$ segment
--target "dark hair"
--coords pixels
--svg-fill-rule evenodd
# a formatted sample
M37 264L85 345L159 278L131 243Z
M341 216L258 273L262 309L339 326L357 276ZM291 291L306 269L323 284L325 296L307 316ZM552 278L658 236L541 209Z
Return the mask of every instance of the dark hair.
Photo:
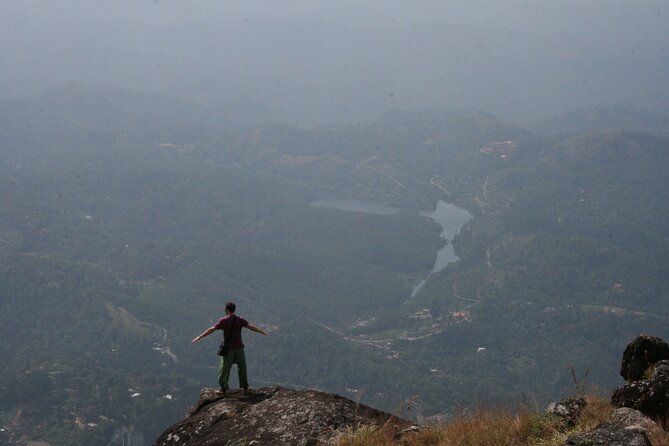
M236 307L235 303L231 302L227 302L229 303L226 303L225 308L226 309L230 312L234 313L236 309Z

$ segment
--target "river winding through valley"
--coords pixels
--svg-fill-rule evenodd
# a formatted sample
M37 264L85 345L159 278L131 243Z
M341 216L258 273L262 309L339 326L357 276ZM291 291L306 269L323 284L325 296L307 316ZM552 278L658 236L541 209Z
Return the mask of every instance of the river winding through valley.
M441 237L444 239L444 245L438 252L432 271L414 287L411 293L411 298L415 297L427 282L431 275L440 272L449 264L458 260L453 247L452 242L454 238L465 224L470 221L472 217L470 213L464 209L451 204L439 200L434 211L426 212L421 212L422 215L430 218L442 227Z

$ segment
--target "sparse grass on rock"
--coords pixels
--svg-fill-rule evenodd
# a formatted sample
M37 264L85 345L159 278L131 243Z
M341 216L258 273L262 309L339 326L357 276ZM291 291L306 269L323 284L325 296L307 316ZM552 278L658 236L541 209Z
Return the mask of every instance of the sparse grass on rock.
M335 446L554 446L562 446L570 435L591 430L602 422L612 420L613 408L608 400L594 396L585 396L587 403L575 427L567 428L562 420L555 416L532 412L528 410L492 409L479 409L472 413L456 416L449 424L426 427L415 433L408 434L399 439L393 437L392 432L381 427L366 427L343 434L336 441ZM669 446L669 435L665 432L653 432L650 439L654 446Z

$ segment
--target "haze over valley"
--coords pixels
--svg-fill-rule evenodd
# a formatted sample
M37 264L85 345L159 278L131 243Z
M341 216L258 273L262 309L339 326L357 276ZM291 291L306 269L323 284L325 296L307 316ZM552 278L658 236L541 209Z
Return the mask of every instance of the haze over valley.
M268 337L245 336L251 384L323 389L422 422L442 420L480 404L543 403L574 391L573 377L608 390L619 384L620 351L641 331L667 338L669 283L669 187L668 6L663 2L584 1L383 2L349 1L115 2L114 6L76 0L57 2L11 0L0 7L0 307L0 444L115 445L131 432L148 445L186 412L201 388L216 386L217 340L208 339L193 346L189 340L220 318L226 301L235 300L239 313L267 331Z

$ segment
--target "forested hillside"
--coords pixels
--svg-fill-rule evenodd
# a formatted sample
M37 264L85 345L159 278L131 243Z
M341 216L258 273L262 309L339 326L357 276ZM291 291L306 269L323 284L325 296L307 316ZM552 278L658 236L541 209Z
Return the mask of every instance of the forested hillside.
M107 445L115 429L132 426L150 440L181 416L200 386L215 384L217 340L210 338L193 347L189 340L221 316L225 301L236 300L241 314L270 333L267 339L246 335L251 385L277 384L325 389L393 412L412 400L410 416L449 415L455 409L480 403L557 398L572 385L568 364L599 386L613 387L621 348L641 331L667 337L669 282L668 230L669 141L660 136L616 130L573 136L539 136L487 114L445 109L396 113L372 125L307 130L278 126L236 130L196 106L148 96L138 104L120 92L76 90L42 98L2 100L0 125L0 424L7 439L41 439L55 445ZM436 252L443 244L439 226L419 212L432 210L440 199L468 210L473 216L452 243L460 260L432 275L413 299L411 289L432 270ZM312 206L317 199L359 199L398 208L398 213L375 214Z

